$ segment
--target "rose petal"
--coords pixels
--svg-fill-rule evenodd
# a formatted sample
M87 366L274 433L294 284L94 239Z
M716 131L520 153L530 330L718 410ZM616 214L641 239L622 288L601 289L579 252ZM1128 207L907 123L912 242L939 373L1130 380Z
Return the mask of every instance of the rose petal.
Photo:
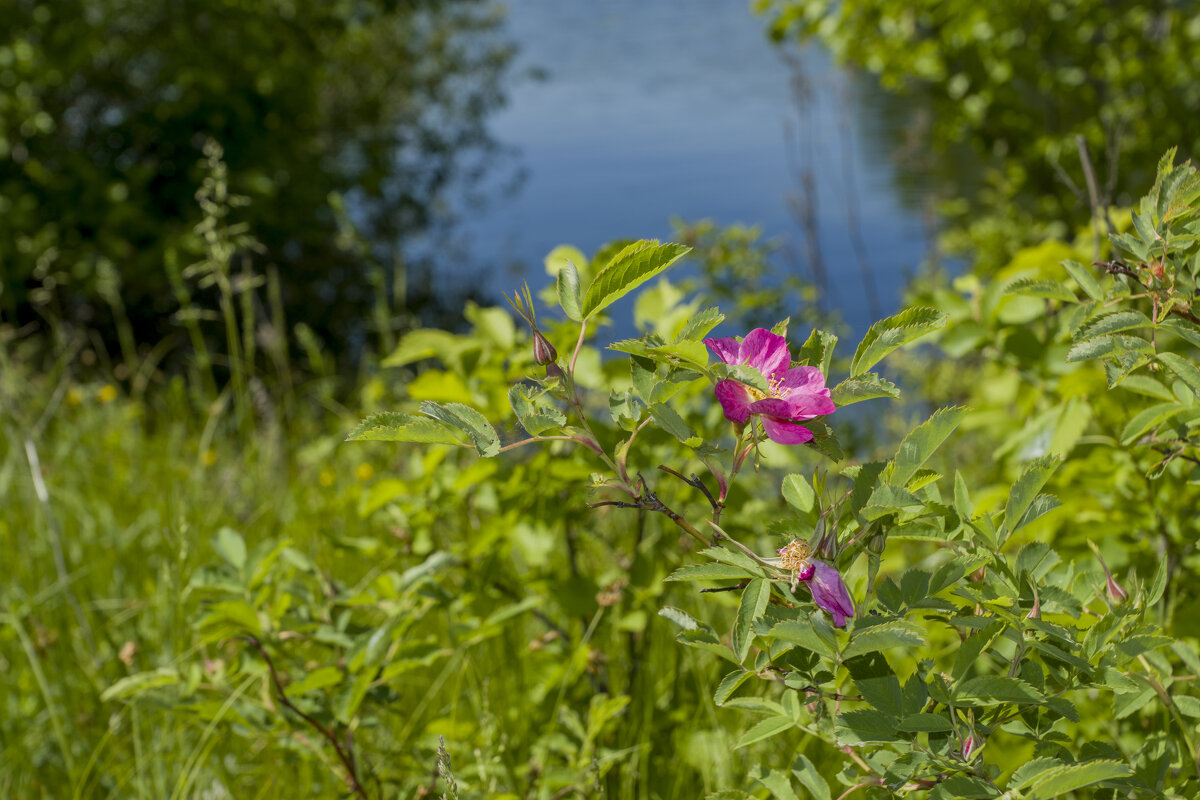
M767 415L779 418L785 420L792 419L792 405L789 401L778 398L763 398L752 403L749 408L750 413Z
M832 413L837 409L828 396L816 394L812 395L800 394L778 399L768 408L751 408L752 413L766 413L779 418L799 422L806 421L820 415Z
M762 421L767 435L771 440L781 444L801 444L812 440L814 436L812 432L803 426L795 423L769 416L763 416Z
M825 377L819 368L810 366L799 366L787 370L781 375L774 376L782 390L802 390L808 393L816 393L825 388Z
M836 568L819 561L810 561L815 568L808 582L814 601L821 608L832 615L834 627L842 627L854 614L853 602L845 585Z
M752 402L753 398L745 386L737 381L729 380L724 380L717 383L714 390L717 399L720 403L727 419L736 423L744 423L749 419L750 413L749 407Z
M741 363L739 356L741 345L737 340L731 337L725 338L708 338L703 341L723 363L730 364L736 364Z
M786 339L763 328L758 328L748 333L741 344L740 361L755 367L765 376L770 377L776 373L787 370L790 363L790 355L787 349Z

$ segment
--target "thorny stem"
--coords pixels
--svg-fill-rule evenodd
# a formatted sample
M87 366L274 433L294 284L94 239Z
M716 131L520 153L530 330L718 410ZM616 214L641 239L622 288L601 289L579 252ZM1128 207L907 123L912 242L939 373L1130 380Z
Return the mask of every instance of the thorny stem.
M364 800L370 800L358 777L349 745L342 743L333 731L295 706L287 697L273 662L263 645L256 637L248 635L241 638L247 641L258 651L265 661L280 703L295 713L316 730L332 745L346 771L346 779L354 793Z
M713 510L713 522L719 521L720 514L723 509L723 504L715 498L701 479L694 472L689 479L675 470L664 465L659 465L658 469L674 476L691 486L700 490L709 502Z

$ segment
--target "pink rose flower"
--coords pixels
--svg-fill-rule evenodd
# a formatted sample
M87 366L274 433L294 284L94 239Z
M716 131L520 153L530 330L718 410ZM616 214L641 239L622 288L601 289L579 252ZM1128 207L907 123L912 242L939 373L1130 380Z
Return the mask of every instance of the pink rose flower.
M779 444L800 444L812 440L814 434L800 423L836 410L821 370L810 366L790 368L790 357L785 338L760 327L748 333L740 343L734 338L708 338L705 343L723 363L734 365L746 364L758 370L767 380L770 386L768 394L731 378L716 383L715 393L727 419L735 423L744 424L754 415L760 418L767 436Z

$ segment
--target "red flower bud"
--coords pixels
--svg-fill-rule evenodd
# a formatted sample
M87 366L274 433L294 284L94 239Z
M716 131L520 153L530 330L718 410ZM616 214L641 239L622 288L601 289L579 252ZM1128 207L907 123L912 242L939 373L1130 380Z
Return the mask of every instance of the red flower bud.
M549 341L536 328L533 333L533 347L534 359L537 364L545 366L554 363L557 359L557 351Z

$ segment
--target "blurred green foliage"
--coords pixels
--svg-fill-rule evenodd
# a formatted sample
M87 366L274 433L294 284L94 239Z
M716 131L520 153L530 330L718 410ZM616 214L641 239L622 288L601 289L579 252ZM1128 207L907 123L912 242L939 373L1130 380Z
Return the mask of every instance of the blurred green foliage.
M378 292L365 275L375 263L396 313L431 298L406 293L403 245L438 222L439 203L451 185L469 186L481 174L495 148L484 127L486 115L504 101L499 83L513 50L499 35L500 8L484 0L291 2L70 0L56 3L10 0L0 7L0 284L0 311L10 321L28 322L36 313L81 322L115 340L116 317L127 312L139 342L153 343L170 331L169 314L175 307L167 276L200 257L202 244L192 230L201 217L193 199L203 176L202 144L211 137L224 147L232 190L251 199L244 218L264 248L263 260L279 273L286 316L305 323L339 350L354 346ZM330 194L345 195L366 251L345 246ZM119 296L124 312L111 308Z
M1195 4L1157 0L1122 3L1088 0L986 4L932 0L756 0L756 8L768 18L772 34L778 39L816 39L840 62L864 69L900 99L882 102L886 113L907 116L912 128L896 145L900 179L935 183L949 227L944 243L953 252L970 254L976 269L995 270L1020 248L1049 236L1066 237L1092 217L1092 206L1128 205L1154 180L1153 164L1166 148L1178 146L1185 155L1199 151L1200 137L1190 121L1200 110L1200 22ZM1093 192L1079 158L1077 136L1085 143L1095 178Z

